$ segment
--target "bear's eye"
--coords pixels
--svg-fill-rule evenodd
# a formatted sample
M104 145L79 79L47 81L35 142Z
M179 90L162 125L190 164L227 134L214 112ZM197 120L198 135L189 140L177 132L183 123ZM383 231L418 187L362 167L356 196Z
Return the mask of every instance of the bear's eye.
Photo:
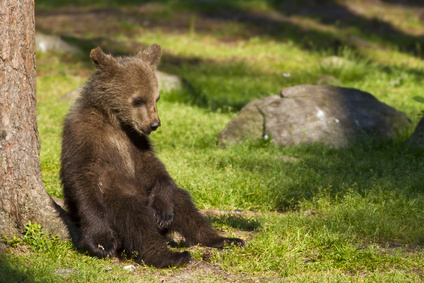
M144 103L144 101L143 100L138 98L134 98L132 104L133 102L133 106L138 107L142 106Z

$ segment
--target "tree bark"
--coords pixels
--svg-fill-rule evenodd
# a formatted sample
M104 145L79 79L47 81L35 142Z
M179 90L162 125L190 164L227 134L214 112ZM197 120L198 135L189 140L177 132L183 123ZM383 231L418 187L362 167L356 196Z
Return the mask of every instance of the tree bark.
M65 223L60 216L60 210L45 190L41 177L41 171L39 155L40 151L40 144L36 116L36 77L34 0L0 0L0 124L0 233L8 237L15 235L21 235L25 230L25 226L29 220L43 225L45 231L55 234L64 239L69 237L69 232Z

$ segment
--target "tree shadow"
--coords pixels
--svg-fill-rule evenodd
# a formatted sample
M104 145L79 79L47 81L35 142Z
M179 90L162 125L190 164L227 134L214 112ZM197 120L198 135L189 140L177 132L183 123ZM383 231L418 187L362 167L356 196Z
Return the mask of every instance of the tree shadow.
M381 1L386 2L391 4L395 4L401 6L414 7L418 7L422 8L424 7L424 3L420 0L383 0Z
M55 209L58 216L63 222L65 225L67 229L67 233L69 236L74 246L78 246L78 244L81 238L81 234L79 229L76 226L71 220L68 212L65 210L64 205L64 201L60 199L56 198L52 198L52 202L54 209Z
M278 73L265 73L254 69L245 62L241 61L222 62L197 56L180 56L172 54L172 50L163 50L159 70L177 75L182 77L183 89L165 93L163 97L170 102L179 102L206 108L212 111L236 112L253 99L269 95L270 91L277 93L281 86L289 86L301 83L313 83L313 76L306 74L290 80L289 85L285 78ZM149 45L133 41L123 41L102 37L88 39L71 36L61 36L62 39L71 44L77 46L82 50L81 54L61 56L60 52L56 55L65 61L73 61L69 58L84 62L88 67L92 68L89 57L90 50L100 45L104 52L116 56L132 56ZM254 88L246 88L246 83L254 84ZM232 86L227 91L227 85Z
M319 1L300 1L296 4L291 1L283 1L267 0L266 2L274 9L274 13L259 13L245 10L241 8L239 3L235 1L228 5L228 10L218 10L211 12L199 5L194 7L203 17L236 22L244 24L249 37L266 35L276 40L286 41L290 39L306 49L325 50L333 49L335 53L342 46L348 46L354 49L360 47L372 47L373 43L382 44L388 44L398 47L400 51L422 57L421 49L424 44L424 38L420 36L409 35L387 22L376 17L368 17L352 10L346 5L333 0ZM329 32L317 25L310 24L302 26L294 17L311 20L319 24L337 27L342 33ZM424 6L411 1L409 5ZM401 1L387 1L396 4ZM408 5L402 1L402 5Z
M249 217L238 214L232 213L225 213L227 214L223 214L209 215L209 221L217 225L223 225L228 226L234 228L238 230L247 231L254 231L259 228L261 227L261 225L259 221L253 217Z
M159 69L182 77L184 89L165 93L163 97L170 102L176 102L194 105L214 111L229 112L237 112L250 101L277 93L282 88L303 84L320 84L320 76L327 73L337 79L338 75L328 70L317 70L309 72L293 73L290 79L285 78L278 70L271 72L266 72L253 68L248 63L241 60L222 61L198 56L183 56L173 54L172 50L164 50ZM104 37L90 38L82 38L70 36L61 36L64 40L71 44L78 46L83 52L72 57L83 62L92 67L89 58L90 50L99 46L107 53L117 56L126 56L134 54L148 46L147 44L131 41L123 41ZM361 69L359 74L348 79L352 81L365 77L367 72L373 69L380 70L389 75L394 76L399 73L407 74L409 80L420 80L424 73L423 69L414 67L394 66L381 64L374 66L370 66ZM70 60L69 56L64 56L63 60Z
M222 35L223 40L234 41L256 37L267 37L280 42L290 41L305 49L339 55L340 48L347 46L353 50L364 45L372 49L387 44L397 46L400 50L420 56L420 46L424 46L424 38L406 34L388 23L376 18L368 18L351 10L346 6L333 0L319 1L283 1L265 0L266 4L273 8L271 12L263 12L246 9L243 1L177 1L142 1L128 0L123 2L110 0L99 0L92 2L89 7L84 1L65 1L58 3L48 0L41 0L36 2L41 8L37 12L37 29L49 33L58 33L67 41L80 47L87 55L92 47L100 46L114 55L128 55L144 48L145 44L129 40L115 40L123 33L129 38L145 29L154 30L164 30L173 33L187 33L191 30L204 34ZM242 62L233 61L225 63L203 58L176 56L165 50L160 68L183 77L188 83L185 92L170 95L171 99L193 104L213 110L238 111L249 101L278 92L281 88L301 84L320 84L316 75L305 72L287 80L279 73L263 73ZM204 82L197 86L198 75L206 72L210 79L210 89L205 91L202 86ZM340 30L354 29L353 32L340 33L323 28L316 25L333 26ZM423 74L422 70L407 68L402 69L415 77ZM239 95L228 94L224 81L235 87L231 90L241 93ZM258 81L254 88L247 89L244 85L245 81L253 82ZM171 11L161 9L162 5L168 4L176 8ZM390 73L393 67L378 66ZM239 26L233 31L229 28L234 22ZM315 24L302 24L303 20L311 21ZM403 5L412 5L413 1L403 2ZM50 21L50 17L56 17L56 21ZM216 93L207 93L213 88ZM235 77L233 81L229 82L229 77ZM88 55L83 58L88 62Z
M132 32L138 32L139 28L164 29L174 32L186 32L193 30L203 33L222 33L224 38L235 40L242 38L251 38L257 36L266 36L278 41L286 41L291 40L305 49L324 50L332 50L336 53L340 46L348 46L353 49L363 46L372 48L374 44L389 44L396 47L401 51L422 57L421 48L424 44L424 37L407 34L389 23L376 17L368 17L350 9L348 5L339 3L333 0L319 1L286 1L264 0L274 10L270 12L257 12L245 8L246 4L241 1L162 1L158 3L153 1L142 1L146 8L141 8L140 2L130 0L126 1L98 0L90 5L96 8L84 9L78 8L78 3L71 8L51 11L41 9L36 15L47 21L50 16L61 17L64 25L73 25L73 29L78 29L82 21L87 21L87 27L79 28L81 32L87 31L101 34L103 36L116 36L123 33L131 35ZM146 7L161 3L176 9L171 12ZM385 1L390 4L424 6L416 1ZM234 23L239 24L243 27L231 33L228 25L220 26L220 23ZM41 0L36 3L42 7L46 6L57 7L49 0ZM335 27L342 32L330 31L329 26ZM66 1L59 6L75 5ZM69 17L76 19L72 22L66 22ZM110 22L122 23L115 27ZM121 7L133 7L135 9L121 9Z
M24 268L17 266L15 260L18 260L16 259L12 259L11 256L7 255L0 254L0 282L36 282L36 277L27 270L24 270Z

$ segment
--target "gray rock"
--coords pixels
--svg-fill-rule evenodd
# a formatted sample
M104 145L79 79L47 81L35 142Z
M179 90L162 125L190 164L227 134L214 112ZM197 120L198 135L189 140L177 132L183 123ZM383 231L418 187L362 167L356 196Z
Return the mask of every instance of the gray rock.
M39 52L46 53L50 51L58 52L63 53L77 54L82 52L79 48L73 45L69 44L63 40L62 40L60 36L54 35L48 35L37 32L35 38L36 36L36 50Z
M421 119L416 127L414 132L413 133L403 144L411 147L422 149L424 149L424 118L421 118Z
M280 145L320 142L335 147L344 147L351 143L359 141L365 137L373 138L394 139L401 133L411 130L412 124L405 114L379 101L371 94L355 89L342 88L325 85L320 86L308 85L300 85L280 90L280 94L260 99L247 104L219 135L218 139L220 144L223 145L240 142L245 139L259 140L264 139L269 139Z
M168 74L160 71L156 71L156 75L158 79L159 89L160 92L168 92L176 90L181 90L183 87L183 83L181 77L172 74Z

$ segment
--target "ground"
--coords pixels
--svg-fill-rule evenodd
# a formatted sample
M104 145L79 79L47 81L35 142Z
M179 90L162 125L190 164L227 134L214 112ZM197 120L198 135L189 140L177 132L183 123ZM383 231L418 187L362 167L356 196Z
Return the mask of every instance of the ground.
M159 156L179 185L189 190L201 209L217 208L225 212L223 217L214 212L211 221L224 235L241 237L248 243L246 248L217 251L197 246L189 249L195 260L181 269L155 270L139 266L128 277L134 281L146 278L152 281L201 281L208 279L218 281L320 281L423 281L423 177L416 170L424 165L416 153L399 151L396 144L367 144L362 147L340 150L321 147L277 148L268 143L248 144L223 150L216 146L216 137L234 115L250 100L278 93L281 88L299 84L329 82L339 86L356 88L372 93L381 101L407 114L415 124L422 115L422 104L414 101L413 96L422 96L424 32L424 7L420 1L394 0L257 1L192 0L182 1L121 1L97 0L86 6L82 0L65 1L36 0L36 23L38 32L61 35L69 43L77 44L83 51L82 55L37 54L37 75L38 117L42 148L41 159L45 186L51 195L62 197L58 179L60 127L69 105L57 101L59 97L83 83L91 72L88 56L90 49L98 45L115 54L133 53L144 46L156 42L164 48L164 56L159 69L183 77L191 84L193 92L164 94L159 105L164 127L153 136ZM11 257L11 270L20 265L23 274L48 279L51 274L40 274L44 270L73 280L98 281L126 278L122 268L133 263L99 260L77 254L70 246L59 250L41 241L51 249L47 257L24 250L16 261ZM325 68L319 63L334 56L355 62L348 70ZM234 216L234 209L241 209L243 217ZM32 244L29 249L40 247Z

